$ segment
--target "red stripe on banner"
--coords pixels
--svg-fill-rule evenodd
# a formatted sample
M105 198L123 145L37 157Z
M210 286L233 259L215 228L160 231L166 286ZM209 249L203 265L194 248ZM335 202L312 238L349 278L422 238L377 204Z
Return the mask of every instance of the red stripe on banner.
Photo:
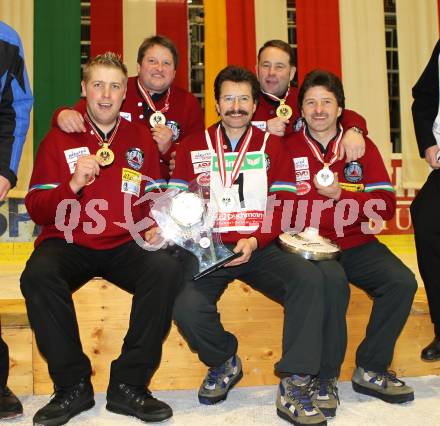
M176 74L175 83L179 86L185 89L189 90L188 65L188 13L187 0L156 0L156 33L168 37L173 41L177 48L179 56L179 61Z
M123 0L92 0L90 8L91 20L90 36L91 38L91 57L107 51L112 51L123 56Z
M316 68L324 69L332 72L340 77L342 76L341 65L341 55L339 13L339 4L338 0L328 0L324 2L320 0L296 0L296 6L298 57L298 75L299 83L301 83L306 73Z
M250 71L255 72L256 56L256 42L255 13L254 0L226 0L227 32L227 54L228 64L232 64L247 67Z

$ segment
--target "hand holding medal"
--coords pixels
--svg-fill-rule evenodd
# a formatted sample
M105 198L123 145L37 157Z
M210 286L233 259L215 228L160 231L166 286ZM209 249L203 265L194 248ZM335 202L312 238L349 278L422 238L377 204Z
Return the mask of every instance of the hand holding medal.
M336 200L339 200L342 190L339 184L338 179L338 173L333 173L328 167L324 167L315 175L314 180L314 184L319 194L328 198ZM323 176L327 176L323 171L323 169L325 173L325 169L328 169L328 172L332 175L328 175L328 179L324 181Z

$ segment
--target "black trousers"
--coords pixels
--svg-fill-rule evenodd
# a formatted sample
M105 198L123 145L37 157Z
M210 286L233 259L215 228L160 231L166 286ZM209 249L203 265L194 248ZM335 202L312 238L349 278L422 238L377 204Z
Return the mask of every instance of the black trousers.
M237 352L238 342L234 335L223 328L217 308L217 302L231 281L237 278L247 283L251 286L284 306L284 322L281 360L276 365L276 372L281 375L299 373L318 374L320 364L322 337L323 301L323 277L321 271L310 262L296 255L284 252L273 243L264 248L256 250L246 264L223 268L197 281L192 280L192 276L198 271L196 258L189 254L184 255L185 277L183 286L176 299L174 310L174 318L181 332L188 342L191 349L197 352L200 360L209 367L219 366Z
M7 383L9 372L9 351L8 347L6 343L1 336L1 319L0 322L0 385L1 387L5 387Z
M427 295L431 319L435 326L437 334L440 332L440 274L437 268L440 264L440 170L433 170L429 176L425 184L418 193L411 206L411 214L414 231L419 271L423 280Z
M133 385L146 385L160 362L163 341L170 327L173 302L182 278L182 269L180 263L163 250L153 252L142 249L133 241L110 250L95 250L68 243L60 239L45 240L34 250L21 277L21 289L26 302L30 323L35 333L38 348L47 361L50 375L56 386L69 386L78 382L80 378L92 375L90 362L82 349L75 310L71 294L94 276L100 276L133 294L129 324L120 355L111 365L111 380Z
M373 298L373 305L366 331L365 337L359 346L356 353L356 365L371 371L380 372L386 371L392 361L396 341L407 320L417 288L417 283L413 272L383 244L378 242L373 242L343 251L339 260L344 269L348 279L351 283L367 292Z

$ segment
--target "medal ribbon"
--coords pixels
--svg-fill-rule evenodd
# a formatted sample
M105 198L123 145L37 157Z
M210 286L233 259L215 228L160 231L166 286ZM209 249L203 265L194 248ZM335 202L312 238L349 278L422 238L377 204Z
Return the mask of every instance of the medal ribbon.
M97 138L100 146L104 145L104 143L107 144L107 147L110 147L111 144L116 135L119 126L121 121L121 117L118 115L116 124L112 133L108 141L104 141L100 134L100 132L96 126L94 124L90 118L87 113L84 116L85 121L89 124L92 129L93 129L95 137Z
M158 111L149 93L143 87L140 83L138 77L137 82L137 84L142 96L142 97L152 111L156 112ZM169 107L170 88L168 88L164 107L158 112L164 113L168 111Z
M277 101L281 103L279 104L285 104L290 93L290 87L288 87L288 88L285 95L284 94L284 98L280 98L261 89L261 92L274 101Z
M324 166L328 167L335 163L338 158L339 152L339 147L342 139L343 133L341 124L339 127L340 131L336 140L333 145L331 152L331 157L328 163L325 162L324 156L320 149L316 145L313 141L309 139L306 133L306 125L303 129L303 134L306 141L313 154Z
M221 130L221 126L219 125L216 131L216 152L217 154L219 171L223 186L226 188L232 187L233 183L236 179L238 175L245 156L248 150L250 142L252 135L252 127L254 126L249 126L243 142L238 152L238 154L234 162L231 173L229 175L230 181L227 181L228 176L226 170L225 157L224 152L222 131Z

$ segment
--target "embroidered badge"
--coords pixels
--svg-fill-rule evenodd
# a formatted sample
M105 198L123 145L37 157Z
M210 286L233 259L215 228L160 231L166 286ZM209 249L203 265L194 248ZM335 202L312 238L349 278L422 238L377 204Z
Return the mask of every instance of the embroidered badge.
M144 162L144 155L143 151L139 148L129 148L125 155L128 165L132 168L136 170L140 170Z
M347 182L356 183L360 182L363 178L363 171L362 166L359 162L355 161L352 161L347 164L344 168L344 175L345 179Z
M180 134L180 127L178 123L175 121L169 120L166 122L166 126L171 129L171 130L173 134L172 140L175 141L179 138Z

